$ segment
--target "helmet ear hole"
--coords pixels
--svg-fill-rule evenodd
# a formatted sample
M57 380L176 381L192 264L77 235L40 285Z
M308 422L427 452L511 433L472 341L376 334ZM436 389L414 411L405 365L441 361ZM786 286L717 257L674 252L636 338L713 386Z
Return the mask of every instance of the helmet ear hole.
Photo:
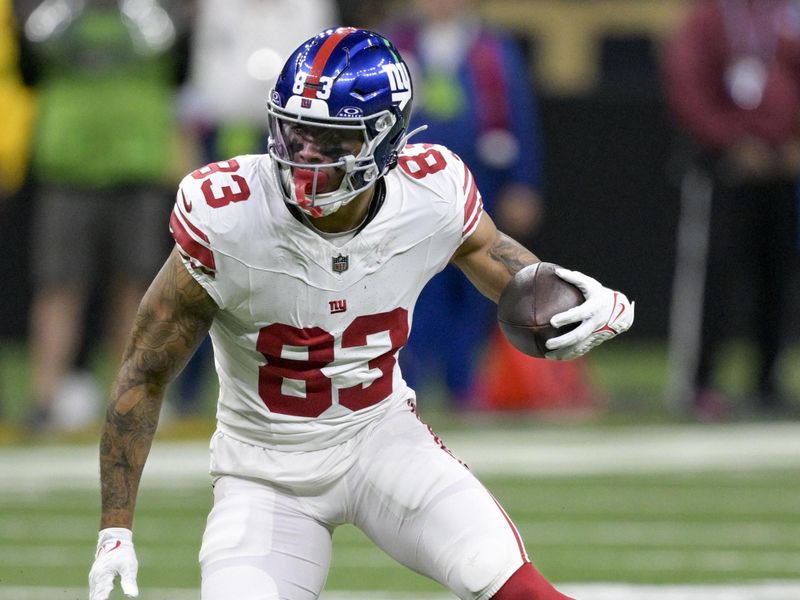
M375 127L377 132L379 133L391 128L394 124L395 120L394 116L390 114L387 114L380 117L376 122Z

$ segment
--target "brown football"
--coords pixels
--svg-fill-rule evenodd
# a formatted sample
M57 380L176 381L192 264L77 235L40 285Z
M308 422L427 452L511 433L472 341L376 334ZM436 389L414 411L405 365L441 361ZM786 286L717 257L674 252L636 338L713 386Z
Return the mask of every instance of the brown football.
M506 337L513 346L525 354L535 357L543 357L547 351L545 344L548 339L562 334L576 327L577 323L567 325L558 329L551 326L549 320L555 315L583 303L584 297L579 289L556 275L555 270L559 266L552 263L540 262L520 270L504 289L498 302L497 318L501 329Z

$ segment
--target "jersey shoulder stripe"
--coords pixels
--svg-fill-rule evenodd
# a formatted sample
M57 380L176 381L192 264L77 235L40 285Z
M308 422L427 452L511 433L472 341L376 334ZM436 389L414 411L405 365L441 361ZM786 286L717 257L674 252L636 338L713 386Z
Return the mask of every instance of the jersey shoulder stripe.
M182 212L177 202L171 214L169 225L172 235L176 242L181 253L193 268L198 269L208 275L213 277L216 272L216 262L210 244L208 236L196 226L190 222Z
M473 175L468 167L456 153L442 145L428 143L408 144L399 157L399 170L417 184L427 188L435 194L428 198L438 198L448 204L451 208L453 218L459 218L460 232L460 239L464 240L474 232L483 213L483 202Z
M465 165L464 170L465 176L464 189L464 193L466 197L462 235L465 238L469 236L477 226L483 211L483 206L482 199L473 176L469 169Z

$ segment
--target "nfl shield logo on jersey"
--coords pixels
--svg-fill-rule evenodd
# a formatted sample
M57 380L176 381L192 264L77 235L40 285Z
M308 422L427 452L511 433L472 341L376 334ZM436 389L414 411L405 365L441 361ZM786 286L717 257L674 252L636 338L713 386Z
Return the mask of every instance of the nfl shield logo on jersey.
M347 270L349 266L349 257L340 254L337 256L332 258L332 270L336 273L341 273Z

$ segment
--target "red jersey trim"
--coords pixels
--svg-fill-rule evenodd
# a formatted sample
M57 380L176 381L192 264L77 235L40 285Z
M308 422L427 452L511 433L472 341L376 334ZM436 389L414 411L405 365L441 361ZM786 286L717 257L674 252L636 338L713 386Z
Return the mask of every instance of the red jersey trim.
M510 528L517 543L521 558L522 558L523 562L530 562L520 534L518 530L506 512L497 500L492 495L492 498L505 519Z
M478 224L483 213L483 207L482 200L479 194L478 195L477 201L478 203L470 220L464 228L462 236L466 237L472 234L477 227Z
M460 459L445 445L443 441L433 430L428 424L423 421L417 410L415 403L411 400L407 398L406 403L412 413L422 425L426 427L435 444L449 455L465 468L469 470L469 466Z
M187 202L183 190L181 190L181 194L183 201L183 207L176 205L175 210L180 218L181 224L187 227L190 232L203 243L207 247L211 245L207 235L190 221L186 213L190 211L186 210L187 203L190 208L192 204Z
M213 252L207 245L209 241L207 235L183 218L176 206L171 215L169 224L172 235L182 252L190 262L193 268L197 268L212 276L216 270L216 266Z
M471 172L465 166L465 172L464 191L467 196L464 211L464 226L461 234L465 237L471 234L477 226L481 215L483 211L482 199Z

